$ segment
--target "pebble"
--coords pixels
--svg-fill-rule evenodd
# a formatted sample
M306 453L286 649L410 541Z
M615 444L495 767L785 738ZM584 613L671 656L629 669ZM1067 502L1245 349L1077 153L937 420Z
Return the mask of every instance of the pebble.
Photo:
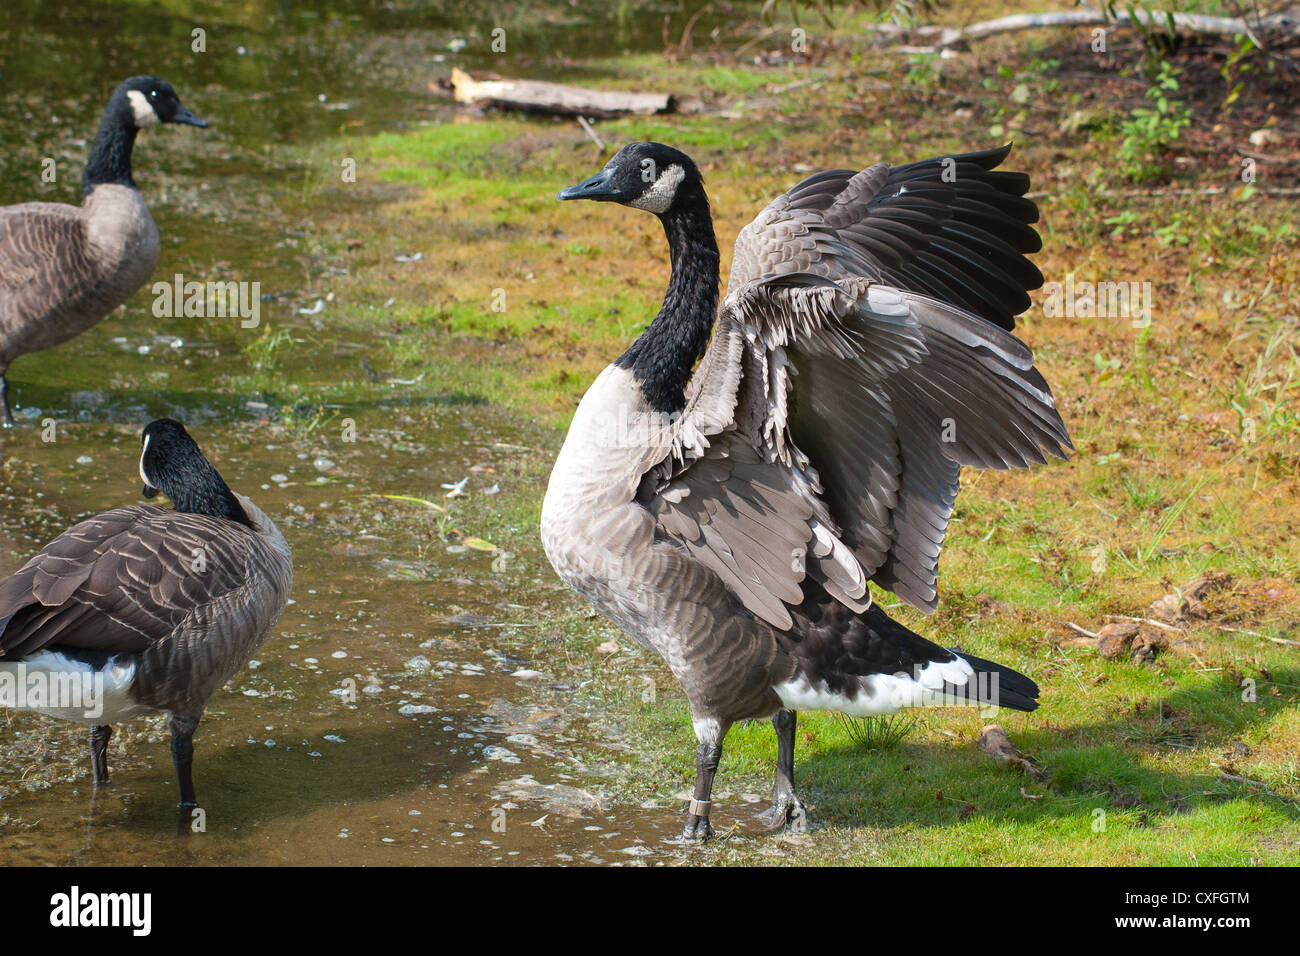
M437 708L432 706L423 704L418 705L408 704L399 708L398 712L402 715L412 715L433 713L437 713Z
M515 764L520 763L520 758L507 748L495 745L490 745L484 748L483 755L486 759L511 764Z

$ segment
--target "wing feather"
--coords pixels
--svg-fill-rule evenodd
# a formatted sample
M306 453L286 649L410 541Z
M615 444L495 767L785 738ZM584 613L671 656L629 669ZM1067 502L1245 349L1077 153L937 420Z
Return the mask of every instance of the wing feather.
M657 529L718 574L745 608L778 627L789 628L810 579L839 603L858 613L869 607L868 577L921 609L932 610L937 602L937 563L959 486L960 467L1021 468L1064 455L1071 445L1049 386L1033 365L1032 352L1008 332L1043 277L1025 255L1040 248L1026 175L996 170L1010 147L910 164L818 172L769 204L737 239L730 288L719 315L718 331L692 382L671 457L653 468L641 499L656 517Z
M255 536L250 530L219 519L149 506L132 506L105 512L67 529L12 576L0 583L0 657L21 658L51 644L113 653L140 652L165 639L200 608L245 584L248 579L248 545Z

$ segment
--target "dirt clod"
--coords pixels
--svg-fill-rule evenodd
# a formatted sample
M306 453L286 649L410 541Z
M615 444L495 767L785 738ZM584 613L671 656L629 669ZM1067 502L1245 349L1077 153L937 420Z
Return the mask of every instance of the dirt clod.
M1135 622L1115 622L1106 625L1099 631L1097 644L1100 655L1104 658L1110 660L1117 659L1127 651L1141 630L1140 625Z

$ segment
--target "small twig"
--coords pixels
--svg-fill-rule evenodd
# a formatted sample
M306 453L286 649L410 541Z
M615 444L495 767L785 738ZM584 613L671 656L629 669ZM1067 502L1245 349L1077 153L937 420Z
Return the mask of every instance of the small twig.
M825 77L815 77L798 81L775 88L769 88L768 92L773 95L783 94L792 90L808 86L816 86L825 82Z
M706 13L712 11L712 4L706 4L691 16L683 30L678 45L678 54L684 54L690 45L692 32L697 21Z
M593 141L602 154L606 149L606 145L598 135L593 127L587 119L583 115L578 115L577 120L579 124L584 131Z
M733 55L738 55L742 53L750 47L767 39L776 34L776 27L766 29L754 37L742 44L733 51Z
M1217 35L1249 34L1260 50L1268 51L1256 37L1261 33L1271 36L1293 37L1300 33L1300 26L1287 11L1258 18L1251 24L1244 18L1231 18L1191 13L1139 10L1121 11L1099 10L1074 10L1076 11L1014 14L957 28L936 25L911 27L894 24L867 24L862 29L896 41L917 37L934 37L938 47L949 47L959 43L1022 30L1099 26L1109 30L1124 27L1164 30L1170 26L1187 32Z
M1065 621L1065 625L1072 630L1091 639L1098 639L1100 634L1089 631L1069 621Z
M1163 198L1173 196L1209 196L1222 195L1230 191L1224 187L1213 186L1201 188L1188 188L1145 190L1136 189L1128 190L1120 190L1109 194L1130 198ZM1255 193L1267 196L1283 196L1300 195L1300 188L1287 187L1265 189L1257 188Z
M1246 629L1230 627L1225 625L1214 625L1217 629L1234 633L1238 633L1261 638L1277 643L1292 646L1300 646L1300 641L1277 637Z
M1224 772L1219 773L1219 779L1229 781L1241 783L1261 788L1265 790L1271 789L1266 783L1241 776Z

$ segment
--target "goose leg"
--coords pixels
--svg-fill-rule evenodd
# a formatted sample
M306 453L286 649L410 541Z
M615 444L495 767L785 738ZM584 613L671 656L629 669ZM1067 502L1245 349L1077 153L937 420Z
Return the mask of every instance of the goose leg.
M7 370L0 372L0 403L3 407L3 428L11 428L14 423L9 400L9 385L7 379Z
M94 780L96 787L109 783L106 754L108 745L112 735L112 725L92 725L90 729L90 751Z
M697 770L694 796L688 805L683 836L685 842L703 842L715 835L709 821L712 788L722 751L721 743L726 731L715 720L696 721L696 735L700 742L696 756Z
M171 714L169 718L169 729L172 737L171 744L172 755L177 775L180 798L178 807L183 824L187 826L193 810L197 807L192 775L193 749L192 735L198 723L198 718Z
M778 742L778 752L772 805L768 810L756 815L760 823L768 832L778 832L788 823L798 826L806 816L805 808L795 792L793 783L795 738L797 713L791 710L780 710L772 719Z

